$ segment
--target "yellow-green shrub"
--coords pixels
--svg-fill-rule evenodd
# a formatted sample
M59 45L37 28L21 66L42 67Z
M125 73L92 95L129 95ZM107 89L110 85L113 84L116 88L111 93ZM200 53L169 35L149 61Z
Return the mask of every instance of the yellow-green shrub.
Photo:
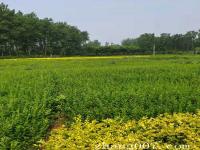
M57 150L68 149L72 150L81 149L120 149L143 149L139 145L140 143L142 147L146 142L146 148L148 147L147 142L151 149L177 149L175 148L184 149L189 148L195 150L200 149L200 110L196 114L182 113L175 114L171 115L167 114L161 115L156 118L143 118L138 121L133 120L125 122L119 120L109 119L103 120L102 122L98 122L94 120L90 122L87 120L83 122L80 117L76 117L76 122L69 128L63 126L63 127L56 129L52 131L50 136L47 141L40 141L40 145L43 149L52 150Z

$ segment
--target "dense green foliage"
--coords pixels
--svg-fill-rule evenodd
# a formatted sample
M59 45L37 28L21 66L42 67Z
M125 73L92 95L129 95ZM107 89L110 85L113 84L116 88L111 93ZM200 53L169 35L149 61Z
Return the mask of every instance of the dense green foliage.
M21 12L15 12L15 10L10 10L7 6L2 3L0 6L0 52L1 56L12 55L16 56L21 55L42 55L46 56L47 55L64 55L71 54L73 50L80 49L83 44L88 40L88 32L82 32L77 28L73 26L68 25L67 23L63 22L54 23L51 19L46 18L44 19L40 19L33 13L28 14L24 14Z
M158 53L169 53L186 52L190 52L195 54L200 52L199 50L200 44L200 29L198 32L194 31L190 31L185 34L179 34L171 35L168 33L163 33L159 36L155 36L154 34L146 34L148 33L143 34L139 37L135 39L131 39L129 38L122 41L122 45L126 47L126 46L133 47L137 47L142 50L144 50L148 52L150 50L152 51L155 45L155 48Z
M155 36L155 35L151 33L147 33L143 34L137 38L133 39L126 39L122 41L121 45L113 44L106 43L103 47L98 40L89 41L88 33L85 31L80 31L77 27L71 26L64 22L59 22L55 23L52 19L48 18L42 19L38 18L35 13L25 14L21 12L15 12L15 10L10 10L7 6L2 3L0 6L0 56L48 56L57 55L61 56L70 55L117 55L140 54L151 54L154 48L157 53L199 53L200 43L200 31L190 31L185 34L179 34L171 35L168 33L164 33L159 36Z
M114 118L119 117L124 120L133 119L138 119L144 116L156 116L161 113L186 112L193 112L200 107L200 69L200 56L157 56L153 57L149 56L134 57L130 56L119 57L81 57L49 59L12 59L8 60L4 59L0 60L0 149L18 149L23 150L31 147L31 145L46 135L48 130L57 116L63 116L68 121L73 121L73 118L80 114L84 118L100 120L107 118Z

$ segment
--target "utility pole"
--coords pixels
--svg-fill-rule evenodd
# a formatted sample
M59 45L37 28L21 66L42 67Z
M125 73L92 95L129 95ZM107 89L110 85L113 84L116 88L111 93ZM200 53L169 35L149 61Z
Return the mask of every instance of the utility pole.
M153 34L154 38L153 47L153 54L155 57L156 51L155 38L155 34Z

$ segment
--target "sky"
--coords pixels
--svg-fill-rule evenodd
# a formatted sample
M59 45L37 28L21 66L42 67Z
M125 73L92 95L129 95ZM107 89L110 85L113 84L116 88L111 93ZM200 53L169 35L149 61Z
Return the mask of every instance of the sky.
M90 40L98 40L103 43L107 42L114 43L120 43L123 39L128 38L135 38L144 33L155 33L157 36L161 33L184 33L191 30L200 30L200 0L0 0L2 3L8 4L9 8L22 11L24 13L35 12L41 19L46 17L51 18L55 21L62 21L66 22L71 25L76 26L83 31L88 31L90 36Z

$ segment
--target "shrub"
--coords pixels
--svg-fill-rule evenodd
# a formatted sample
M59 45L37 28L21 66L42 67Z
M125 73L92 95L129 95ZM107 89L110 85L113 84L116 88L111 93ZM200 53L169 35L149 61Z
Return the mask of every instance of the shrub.
M121 149L127 149L131 147L137 149L174 149L178 147L190 148L191 149L196 150L200 149L200 110L196 114L182 113L176 113L172 115L167 114L161 115L155 118L145 118L145 117L138 121L132 120L125 122L118 120L110 119L102 120L100 123L95 120L91 121L82 121L80 116L75 119L75 123L70 127L63 127L56 129L51 132L51 135L47 141L41 140L39 147L44 147L42 148L47 150L80 149L116 149L116 147L121 146Z

